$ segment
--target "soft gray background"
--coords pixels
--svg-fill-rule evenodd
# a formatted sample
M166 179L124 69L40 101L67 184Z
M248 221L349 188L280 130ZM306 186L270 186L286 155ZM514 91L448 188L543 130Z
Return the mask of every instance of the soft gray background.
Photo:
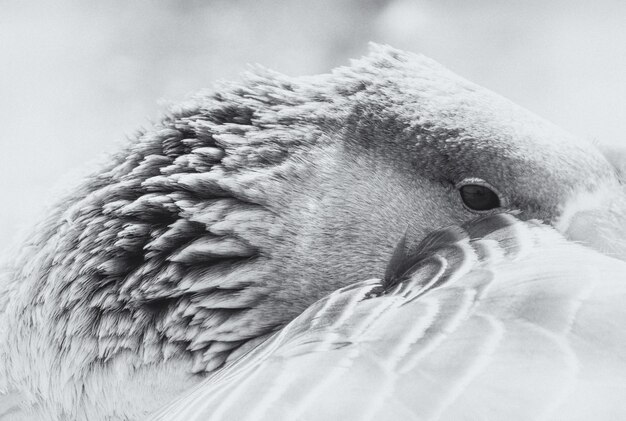
M0 250L4 249L20 227L27 226L56 193L52 193L62 177L114 147L115 143L158 116L166 103L178 100L196 89L210 86L216 79L235 78L247 63L259 63L290 75L311 74L326 71L366 52L369 39L427 54L467 78L496 91L580 135L607 143L624 143L626 99L626 2L618 0L577 1L573 0L527 0L518 2L493 0L301 0L121 1L0 1L0 118L3 128L0 138Z

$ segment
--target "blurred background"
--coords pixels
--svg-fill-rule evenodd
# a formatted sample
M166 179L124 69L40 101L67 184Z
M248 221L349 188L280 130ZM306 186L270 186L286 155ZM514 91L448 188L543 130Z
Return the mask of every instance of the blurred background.
M491 0L139 0L104 0L96 2L57 0L53 2L0 0L0 121L3 127L0 143L0 251L4 249L20 227L29 226L54 195L54 186L67 174L113 149L115 144L156 118L167 105L198 89L211 86L216 79L235 79L248 63L258 63L290 75L321 73L365 53L370 40L429 55L464 77L501 94L581 136L612 144L626 143L626 23L626 2L619 0L526 0L522 2Z

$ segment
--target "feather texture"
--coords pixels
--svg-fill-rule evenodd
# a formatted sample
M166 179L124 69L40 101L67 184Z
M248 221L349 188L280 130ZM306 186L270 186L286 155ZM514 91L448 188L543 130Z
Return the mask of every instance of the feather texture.
M388 326L390 339L406 325L392 323L390 319L417 318L420 323L392 347L376 349L392 374L414 342L423 341L423 349L438 348L442 339L433 328L455 329L480 295L480 288L451 288L479 261L499 261L517 253L518 239L508 245L497 236L467 245L465 235L485 237L479 226L430 233L442 227L463 224L476 216L464 207L454 186L468 177L485 179L501 193L509 209L524 220L537 219L563 228L576 197L595 197L600 190L614 191L620 180L614 168L598 150L506 100L455 75L428 58L374 45L370 54L328 74L306 77L290 77L259 68L245 75L240 83L225 83L178 106L153 127L136 136L54 205L0 272L0 382L11 408L15 401L41 418L105 420L141 418L266 339L330 292L366 279L383 277L395 245L404 234L408 239L387 272L391 275L370 292L358 286L327 301L311 328L321 336L312 343L294 346L291 352L307 354L307 346L334 347L334 336L323 333L328 323L352 327L355 315L370 305L383 324L364 316L356 331L372 332L368 326ZM482 343L473 344L496 355L508 325L497 317L471 317ZM310 396L304 388L298 411L308 412L309 404L343 377L339 367ZM268 410L285 391L274 385L271 394L255 404ZM471 275L487 287L494 274L482 267ZM419 304L415 314L394 309L404 301ZM539 296L524 302L502 301L520 307L537 305ZM385 297L364 299L380 289L389 290ZM348 353L351 335L339 341ZM485 228L489 234L513 230ZM471 373L469 362L457 372ZM352 353L341 357L352 364Z
M535 222L522 223L504 214L469 223L462 229L440 231L424 241L408 258L415 262L396 283L371 280L348 286L319 301L261 346L214 375L155 417L160 420L285 420L289 419L310 420L457 420L496 419L518 420L539 419L552 420L621 419L626 413L621 397L626 393L626 354L623 349L626 289L626 264L565 240L552 229Z

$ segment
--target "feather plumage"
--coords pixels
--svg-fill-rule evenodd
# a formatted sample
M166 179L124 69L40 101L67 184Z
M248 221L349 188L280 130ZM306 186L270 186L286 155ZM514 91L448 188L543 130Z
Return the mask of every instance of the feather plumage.
M445 254L413 262L409 256L417 243L438 228L462 224L476 216L463 207L454 186L467 177L480 177L498 189L521 219L568 225L564 213L573 198L618 186L616 171L599 151L504 99L457 76L427 58L376 45L370 55L323 76L293 78L259 68L244 76L243 82L224 84L175 108L154 127L136 136L52 208L1 273L0 378L11 402L18 391L23 407L49 419L131 419L141 417L202 380L206 375L255 346L330 292L362 280L382 276L399 238L406 234L409 257L394 273L400 277L387 281L420 302L421 294L404 282L404 271L416 271L431 288L452 282L447 261L472 267L471 254L452 246ZM421 246L425 256L453 237L450 231L430 237L431 247ZM496 259L503 250L484 241L479 251L485 259ZM476 321L497 333L498 325L483 319ZM436 302L423 310L437 319ZM329 308L342 315L341 304L331 302Z
M509 216L495 216L470 223L461 229L441 231L421 244L411 255L416 261L394 285L377 279L342 288L314 305L261 346L219 372L155 416L157 420L286 419L419 420L534 419L620 419L626 414L621 398L626 391L622 325L626 322L623 303L626 298L626 264L565 240L552 229L535 222L522 223ZM434 276L427 262L442 261Z

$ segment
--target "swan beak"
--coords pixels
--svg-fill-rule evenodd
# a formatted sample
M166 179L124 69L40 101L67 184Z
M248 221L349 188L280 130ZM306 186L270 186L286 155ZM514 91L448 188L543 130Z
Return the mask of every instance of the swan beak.
M622 260L626 260L626 195L622 192L618 192L609 200L604 200L603 206L593 209L582 210L572 214L568 221L567 227L564 232L565 236L570 240L581 243L605 254Z

